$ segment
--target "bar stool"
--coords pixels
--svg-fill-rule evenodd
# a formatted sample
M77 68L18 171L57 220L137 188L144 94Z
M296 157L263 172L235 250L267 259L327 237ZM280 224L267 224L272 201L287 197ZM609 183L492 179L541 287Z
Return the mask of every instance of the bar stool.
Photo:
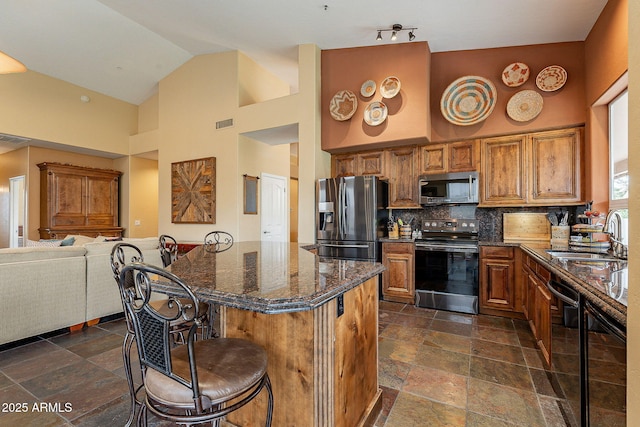
M110 257L112 271L120 292L121 298L125 295L126 290L134 286L133 277L128 277L126 281L121 283L120 278L120 274L123 267L129 262L144 262L142 251L136 246L129 243L118 243L113 246ZM131 400L131 408L129 417L126 425L131 426L134 419L136 411L142 407L142 401L137 397L142 387L140 386L136 387L133 378L131 363L131 349L135 338L133 324L123 304L127 331L124 338L122 350L123 362ZM186 342L185 335L188 331L189 327L178 319L172 323L170 332L173 340L174 345ZM206 322L203 331L203 338L209 338L211 328L208 319L208 305L202 302L200 323ZM172 312L168 305L168 300L156 300L150 302L158 311L165 312ZM143 379L145 372L141 371Z
M159 237L159 247L161 258L163 263L163 267L166 267L172 263L177 259L178 247L177 241L172 237L164 234Z
M229 249L233 246L234 241L233 237L230 233L222 231L211 231L205 236L204 241L204 246L206 251L213 252L223 252Z
M190 425L209 422L219 427L220 418L249 403L265 388L268 394L267 412L265 426L270 427L273 408L273 396L267 369L267 353L262 347L247 340L234 338L194 340L199 326L201 303L186 284L179 278L168 271L146 264L137 262L127 265L121 272L119 278L123 304L133 327L141 365L145 371L144 382L146 397L138 417L138 425L146 425L147 410L158 417L180 424ZM157 285L150 279L150 275L161 278L163 286L172 285L178 294L189 296L180 298L170 296L168 306L173 308L171 313L158 311L151 303L150 298ZM179 319L189 326L186 345L174 347L171 343L170 325ZM130 278L134 278L134 286L128 286Z

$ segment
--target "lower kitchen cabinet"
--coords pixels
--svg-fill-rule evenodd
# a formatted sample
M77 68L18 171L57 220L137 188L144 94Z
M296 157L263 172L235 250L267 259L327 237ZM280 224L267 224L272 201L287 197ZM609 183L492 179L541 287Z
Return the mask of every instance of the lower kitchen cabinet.
M551 278L551 273L538 263L526 254L522 254L522 275L524 282L525 291L523 301L523 311L538 345L547 363L551 366L552 350L552 331L553 323L562 323L562 315L561 304L558 300L548 289L546 284Z
M521 317L520 293L516 286L515 276L516 248L511 246L480 246L480 278L479 287L480 291L479 305L480 313L485 314L514 317Z
M414 248L414 243L405 242L391 243L386 242L382 244L382 262L386 269L382 274L382 296L384 300L404 303L413 304L415 299L415 289L414 266L415 261Z

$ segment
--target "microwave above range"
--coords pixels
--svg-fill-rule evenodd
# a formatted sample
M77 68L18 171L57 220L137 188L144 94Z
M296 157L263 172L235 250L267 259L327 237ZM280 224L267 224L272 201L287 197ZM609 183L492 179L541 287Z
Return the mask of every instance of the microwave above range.
M453 173L427 175L421 176L419 180L420 204L427 206L450 204L477 204L479 200L478 191L479 191L478 172L459 172Z

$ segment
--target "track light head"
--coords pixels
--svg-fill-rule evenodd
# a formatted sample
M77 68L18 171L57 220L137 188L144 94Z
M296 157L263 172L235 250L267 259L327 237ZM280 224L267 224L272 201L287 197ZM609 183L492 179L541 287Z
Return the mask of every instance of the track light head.
M415 38L415 36L413 32L414 31L410 31L408 34L409 38L409 41L413 41Z
M382 39L381 31L378 31L378 33L376 39L377 41L381 41Z
M391 40L394 41L397 39L397 32L395 31L393 31L391 36Z
M377 34L376 41L382 41L382 32L391 31L392 33L390 39L392 41L397 41L398 33L402 31L409 31L408 33L409 41L414 41L415 37L414 31L418 28L415 27L405 28L400 24L392 24L391 28L383 29L377 29Z

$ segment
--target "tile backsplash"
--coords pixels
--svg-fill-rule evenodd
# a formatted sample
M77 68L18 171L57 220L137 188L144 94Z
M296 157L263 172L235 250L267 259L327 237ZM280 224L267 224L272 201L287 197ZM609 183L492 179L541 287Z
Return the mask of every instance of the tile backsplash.
M585 206L529 207L480 208L475 205L453 205L451 206L432 206L421 209L392 209L392 215L396 218L400 218L405 222L411 222L413 229L418 229L425 219L464 218L469 219L474 218L479 220L479 240L484 241L501 241L503 238L503 213L516 212L559 213L569 211L569 224L575 224L577 212L584 212Z

